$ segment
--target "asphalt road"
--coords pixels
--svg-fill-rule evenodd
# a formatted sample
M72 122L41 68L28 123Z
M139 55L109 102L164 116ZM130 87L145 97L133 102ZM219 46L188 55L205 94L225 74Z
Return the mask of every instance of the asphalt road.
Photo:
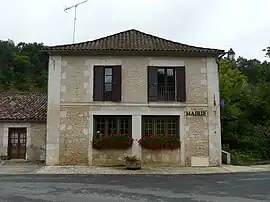
M204 202L253 202L270 201L270 172L262 173L215 174L199 175L15 175L0 175L0 202L40 202L44 201L91 202L136 202L141 201L160 202L164 201L173 202L193 202L197 201Z

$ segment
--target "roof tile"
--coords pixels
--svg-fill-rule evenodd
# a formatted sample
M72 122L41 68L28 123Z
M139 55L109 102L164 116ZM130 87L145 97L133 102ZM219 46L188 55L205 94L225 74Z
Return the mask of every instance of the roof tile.
M92 52L96 51L113 52L142 52L146 53L153 52L164 52L168 53L172 52L177 53L197 53L206 54L219 55L225 51L222 50L192 46L168 40L133 29L125 31L115 34L94 40L81 43L62 45L56 46L46 47L43 51L51 53L54 52L62 53L65 52Z
M45 93L27 92L0 92L0 120L3 121L13 120L28 121L46 121L47 107L47 94Z

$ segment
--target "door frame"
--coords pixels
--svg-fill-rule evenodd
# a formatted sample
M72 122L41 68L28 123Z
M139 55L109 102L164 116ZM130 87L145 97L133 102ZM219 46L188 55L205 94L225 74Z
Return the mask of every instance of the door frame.
M8 130L8 141L7 154L9 159L26 159L27 153L27 127L9 127ZM16 132L14 133L18 136L17 139L17 144L16 146L17 154L14 158L14 156L12 156L12 149L15 149L11 147L11 140L12 140L11 136L13 133L11 132ZM21 154L21 150L23 147L24 152L22 153ZM21 147L22 143L25 146Z

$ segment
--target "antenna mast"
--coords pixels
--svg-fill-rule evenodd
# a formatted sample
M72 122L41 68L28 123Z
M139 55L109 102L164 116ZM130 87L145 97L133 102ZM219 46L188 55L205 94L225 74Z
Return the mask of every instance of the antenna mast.
M81 2L69 7L65 8L64 11L66 12L71 9L74 8L75 11L74 16L74 23L73 38L73 43L75 43L75 39L76 27L77 13L77 7L80 5L85 3L89 1L90 0L86 0L82 2Z

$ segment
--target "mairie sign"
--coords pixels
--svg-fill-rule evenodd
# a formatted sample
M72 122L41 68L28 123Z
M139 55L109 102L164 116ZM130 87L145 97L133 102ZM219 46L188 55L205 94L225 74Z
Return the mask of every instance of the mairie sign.
M206 116L207 111L203 110L199 111L185 111L185 116Z

